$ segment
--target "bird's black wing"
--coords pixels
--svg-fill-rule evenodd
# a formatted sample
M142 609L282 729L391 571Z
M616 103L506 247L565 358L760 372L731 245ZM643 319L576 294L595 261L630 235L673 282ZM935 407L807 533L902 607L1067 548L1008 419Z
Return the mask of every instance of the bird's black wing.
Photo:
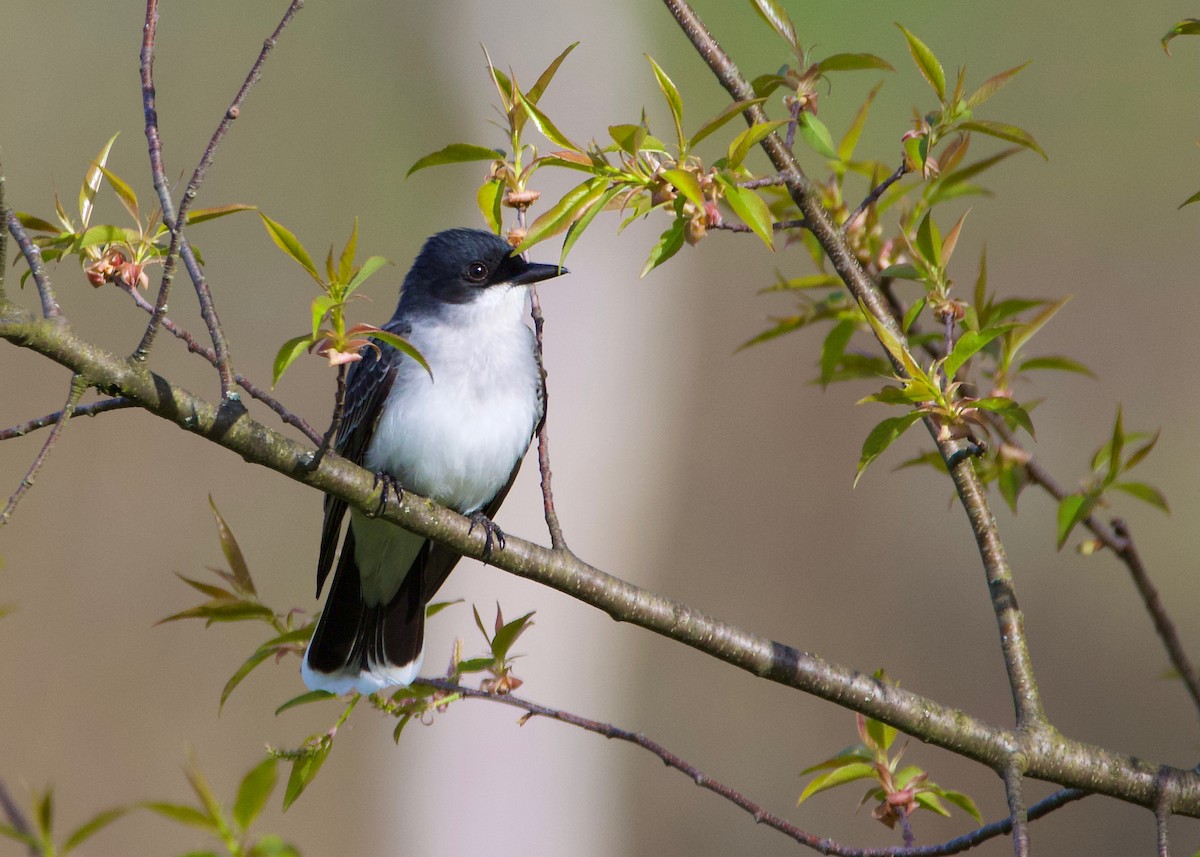
M334 445L335 450L347 460L362 466L382 408L394 382L399 356L391 345L376 343L362 348L363 360L353 363L347 375L343 417ZM345 501L327 494L324 504L324 520L317 571L317 594L318 598L324 582L332 568L347 505ZM411 326L392 320L383 326L384 330L403 337L411 332Z

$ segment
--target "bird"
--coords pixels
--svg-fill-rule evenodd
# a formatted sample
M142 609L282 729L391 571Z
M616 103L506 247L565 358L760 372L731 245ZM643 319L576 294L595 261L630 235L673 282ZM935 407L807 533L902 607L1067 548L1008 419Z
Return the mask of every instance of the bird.
M503 549L503 533L490 521L508 492L546 412L543 377L535 356L535 338L526 321L529 285L566 273L565 267L526 261L500 236L483 230L458 228L439 232L426 241L404 279L396 311L382 329L408 340L428 362L429 371L408 355L379 339L363 347L347 374L342 419L333 446L339 455L377 474L385 501L389 484L427 497L462 514L486 530L485 553L495 540ZM330 592L303 658L302 679L310 690L367 694L412 683L423 664L425 607L461 557L451 549L354 508L342 537L347 502L327 494L317 569L317 598L332 569Z

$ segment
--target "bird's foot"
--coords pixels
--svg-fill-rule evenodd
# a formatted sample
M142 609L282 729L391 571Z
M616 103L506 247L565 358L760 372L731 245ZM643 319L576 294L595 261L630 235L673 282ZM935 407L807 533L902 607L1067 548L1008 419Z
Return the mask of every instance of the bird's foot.
M470 535L477 525L485 531L485 541L483 553L485 559L492 553L493 542L501 550L505 549L506 539L504 532L482 512L476 511L469 516L471 523L469 530Z
M402 499L404 490L397 480L390 474L382 471L376 473L372 488L381 487L380 497L377 505L373 511L366 513L369 518L378 518L386 508L389 490L393 493L398 503Z

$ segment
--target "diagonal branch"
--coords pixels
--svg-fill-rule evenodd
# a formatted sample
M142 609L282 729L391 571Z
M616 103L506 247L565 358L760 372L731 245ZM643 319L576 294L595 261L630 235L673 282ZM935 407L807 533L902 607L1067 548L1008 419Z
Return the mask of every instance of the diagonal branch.
M10 497L6 506L0 514L0 526L7 524L21 499L33 485L36 477L69 420L79 399L89 386L80 374L75 373L72 377L66 402L63 409L59 412L57 421L15 492Z
M61 316L61 311L41 257L41 250L30 238L11 209L0 207L0 220L4 220L8 231L16 241L29 266L30 273L38 292L42 307L43 318L56 319Z
M1000 641L1013 698L1018 728L1031 733L1048 728L1034 673L1024 628L1024 617L1017 604L1012 573L982 486L969 455L963 453L960 443L943 436L928 417L924 421L948 467L971 526L984 567L987 584L1000 633ZM886 298L872 279L863 270L817 196L810 192L810 184L792 153L776 133L771 133L760 142L778 174L784 177L790 195L836 271L863 308L900 343L905 343L904 335L890 313ZM663 0L698 53L734 100L753 100L754 90L685 0ZM766 115L759 104L751 104L743 113L750 126L766 121ZM897 358L886 348L898 374L906 375Z
M769 812L737 790L716 780L665 747L642 734L507 694L502 695L464 686L447 679L422 678L413 683L472 699L481 699L528 712L519 725L524 725L531 716L545 717L612 739L627 742L648 751L669 767L681 772L698 786L714 793L750 814L756 823L766 825L799 843L823 854L839 857L939 857L967 850L993 838L1010 833L1013 827L1011 818L985 825L967 834L937 845L914 847L856 848L808 832L784 819ZM1084 796L1085 792L1065 790L1052 795L1029 810L1028 818L1034 820Z
M65 418L72 418L84 416L93 416L109 411L137 407L137 403L129 399L120 397L106 399L86 405L80 405L75 407L68 413L66 408L25 422L0 431L0 441L23 436L31 432L57 423Z
M1106 795L1152 809L1165 783L1174 796L1173 812L1200 818L1200 773L1162 766L1062 736L1052 730L1020 732L994 727L959 710L719 620L684 603L637 586L606 573L571 555L509 536L504 550L485 555L485 537L472 531L471 520L410 492L388 504L380 517L471 557L560 591L609 614L614 619L635 624L763 678L802 691L882 721L910 735L1000 771L1019 749L1025 753L1027 776ZM327 456L312 469L313 450L253 420L247 413L219 408L133 363L83 340L68 327L51 320L38 320L11 304L0 304L0 337L58 362L83 376L93 386L134 400L139 406L189 432L232 451L247 462L266 467L367 512L379 503L373 474L338 456ZM713 502L740 502L739 498L717 496Z

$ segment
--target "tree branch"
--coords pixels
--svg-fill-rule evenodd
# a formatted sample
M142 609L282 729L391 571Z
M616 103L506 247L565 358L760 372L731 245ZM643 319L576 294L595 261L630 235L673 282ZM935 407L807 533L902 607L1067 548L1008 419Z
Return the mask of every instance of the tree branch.
M137 403L122 397L101 400L87 405L78 405L67 414L66 409L54 412L25 422L0 431L0 441L23 436L31 432L57 423L65 417L72 418L84 416L93 416L109 411L137 407Z
M33 485L37 475L57 441L71 416L76 404L88 387L81 375L76 373L72 377L66 402L63 409L59 412L57 421L15 492L10 497L6 506L0 514L0 526L7 524L21 499Z
M5 221L8 231L16 241L27 262L41 301L43 317L47 319L55 319L61 317L61 310L43 263L40 249L29 237L11 209L0 208L0 218Z
M1046 729L1046 721L1031 662L1022 614L1017 604L1012 573L984 492L969 455L963 455L960 443L941 436L938 427L927 417L926 425L946 463L976 539L1000 633L1001 647L1013 696L1018 728L1029 733ZM901 343L905 342L904 335L888 310L887 300L859 264L819 199L810 192L809 184L793 154L774 132L760 142L778 174L784 177L788 191L840 278L865 310ZM685 0L663 0L694 47L734 100L753 100L753 89ZM751 104L743 113L749 125L766 122L766 115L759 104ZM905 376L903 365L885 348L898 374Z
M436 540L458 552L558 590L606 612L616 620L633 623L771 681L808 693L892 725L913 736L1000 771L1018 749L1025 753L1027 776L1104 794L1147 807L1154 807L1160 773L1165 771L1178 814L1200 818L1200 773L1164 767L1063 737L1052 730L1018 733L989 725L961 711L721 621L683 603L606 574L570 554L509 537L505 549L484 557L485 535L471 532L471 520L407 491L401 498L388 503L381 516L416 534ZM11 304L0 304L0 337L41 354L73 370L104 392L128 397L148 411L196 435L227 448L250 463L267 467L322 492L332 494L366 513L379 503L373 474L337 456L327 456L313 469L314 451L257 422L242 410L216 407L144 368L78 338L69 327L53 320L38 320Z

